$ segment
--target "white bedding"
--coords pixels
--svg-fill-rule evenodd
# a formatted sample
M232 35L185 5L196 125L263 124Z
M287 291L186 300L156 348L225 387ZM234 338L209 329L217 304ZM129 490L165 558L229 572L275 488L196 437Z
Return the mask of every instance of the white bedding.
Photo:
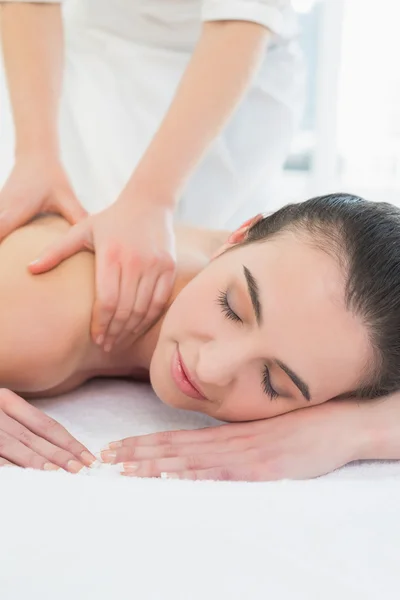
M63 472L47 473L10 468L0 470L0 600L98 600L121 599L150 600L244 599L299 600L396 599L400 598L400 462L353 465L323 478L302 482L286 481L270 483L226 483L124 478L109 470L96 470L92 477L74 476ZM147 386L120 381L94 381L76 392L58 399L38 401L37 405L57 419L92 450L96 452L109 441L134 434L166 429L202 427L213 422L204 416L176 411L160 404Z

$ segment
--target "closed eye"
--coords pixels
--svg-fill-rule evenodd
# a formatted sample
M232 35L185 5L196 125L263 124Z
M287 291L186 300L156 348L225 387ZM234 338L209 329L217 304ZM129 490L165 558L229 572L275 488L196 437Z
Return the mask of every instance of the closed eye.
M228 299L228 295L227 291L219 291L218 295L217 300L218 305L221 306L223 312L226 318L232 321L237 322L243 323L242 319L233 311L229 303Z
M278 397L278 392L273 388L271 383L269 369L267 365L264 365L262 380L262 384L263 390L267 395L269 395L272 400Z
M242 319L233 311L229 303L228 299L228 295L227 291L219 291L218 295L217 300L218 305L222 308L223 313L226 318L234 322L243 323ZM266 394L272 399L275 399L279 395L273 387L271 383L269 370L267 365L265 365L263 370L261 383L263 391Z

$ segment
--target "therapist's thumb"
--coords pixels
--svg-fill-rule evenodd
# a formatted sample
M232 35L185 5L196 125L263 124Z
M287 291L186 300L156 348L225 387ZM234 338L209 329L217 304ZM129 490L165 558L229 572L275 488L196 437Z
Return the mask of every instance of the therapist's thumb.
M88 219L85 220L72 227L68 233L52 244L44 251L42 255L33 261L28 265L30 272L34 274L38 274L46 272L56 267L63 261L72 256L83 249L93 250L93 245L91 239L91 229L88 223Z
M65 193L57 198L58 211L71 225L75 225L89 215L88 214L74 194L72 193Z

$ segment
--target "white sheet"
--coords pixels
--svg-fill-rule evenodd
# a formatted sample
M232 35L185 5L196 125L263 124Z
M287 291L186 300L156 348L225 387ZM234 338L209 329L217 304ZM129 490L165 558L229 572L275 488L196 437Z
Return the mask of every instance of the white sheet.
M295 600L399 599L400 590L399 558L400 542L400 463L372 463L349 467L323 478L304 482L244 483L188 482L176 480L144 480L102 476L101 469L93 477L73 476L63 472L48 473L10 469L0 469L0 600L105 600L110 598L144 600L250 599ZM204 426L212 422L204 416L175 411L160 404L147 386L127 382L95 381L74 393L56 400L40 400L37 405L59 420L95 452L108 441L133 434L172 428Z

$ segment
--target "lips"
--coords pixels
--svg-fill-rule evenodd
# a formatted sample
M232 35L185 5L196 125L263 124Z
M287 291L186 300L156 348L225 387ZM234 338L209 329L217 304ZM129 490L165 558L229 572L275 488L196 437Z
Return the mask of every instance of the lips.
M205 400L206 398L196 386L190 373L187 368L177 347L173 355L171 365L171 374L174 381L178 388L187 396L197 399Z

